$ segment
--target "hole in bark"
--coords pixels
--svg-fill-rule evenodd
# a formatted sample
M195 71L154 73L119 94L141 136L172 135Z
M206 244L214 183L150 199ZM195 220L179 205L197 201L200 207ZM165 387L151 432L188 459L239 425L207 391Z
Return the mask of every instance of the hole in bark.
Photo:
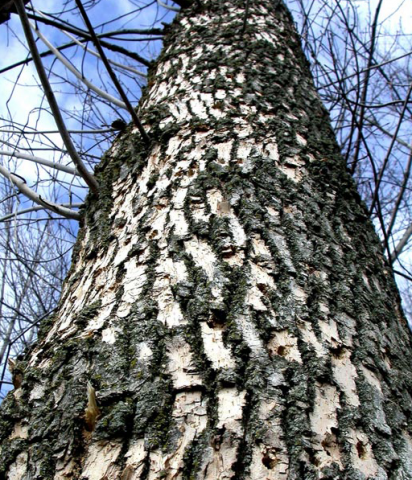
M362 441L358 441L358 442L356 445L357 452L360 459L365 459L367 455L367 450L365 446Z
M286 356L287 352L287 350L286 346L279 346L277 349L277 354L281 356Z
M314 450L311 448L305 448L305 452L306 452L309 458L309 460L313 465L318 466L319 466L321 462L320 461L317 457Z
M327 455L333 457L332 453L334 453L337 448L337 429L332 427L330 433L327 433L324 439L321 443L322 446Z
M221 253L223 258L228 258L235 254L236 250L236 248L232 245L227 245L222 248Z
M220 326L226 323L226 312L223 310L215 309L211 309L211 314L207 323L211 327L216 326Z
M268 290L268 288L266 284L261 283L257 283L256 285L259 290L264 294L266 294Z
M262 462L264 466L268 469L272 469L278 464L278 460L274 453L266 453L262 458Z
M97 249L91 249L93 250L89 251L85 258L87 260L91 260L97 257Z
M344 356L345 352L345 348L342 348L344 347L340 345L338 346L330 349L332 354L335 358L341 358Z

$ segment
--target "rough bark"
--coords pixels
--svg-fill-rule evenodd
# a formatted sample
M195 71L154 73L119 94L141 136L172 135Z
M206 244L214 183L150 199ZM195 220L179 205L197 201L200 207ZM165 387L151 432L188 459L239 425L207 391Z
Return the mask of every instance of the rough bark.
M246 20L245 2L212 0L187 8L170 28L161 57L153 67L139 113L153 141L148 149L132 127L117 140L96 171L102 190L97 201L91 194L58 313L44 325L39 342L15 368L15 374L24 375L22 383L4 402L2 417L1 469L5 478L159 479L412 479L412 411L411 337L399 308L399 297L377 237L340 156L326 114L315 91L289 14L281 3L264 0L249 3Z

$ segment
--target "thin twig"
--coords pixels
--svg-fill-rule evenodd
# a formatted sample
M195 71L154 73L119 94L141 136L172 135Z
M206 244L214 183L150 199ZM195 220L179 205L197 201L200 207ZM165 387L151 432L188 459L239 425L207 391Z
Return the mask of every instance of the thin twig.
M93 40L93 42L98 51L101 58L115 86L127 108L132 118L133 122L138 129L145 143L149 145L150 140L146 132L129 100L109 63L98 38L97 37L92 25L82 4L81 0L75 0L76 4L78 7L85 23Z
M92 191L96 194L98 193L98 184L95 178L89 173L77 152L67 130L55 97L49 82L37 48L36 43L32 34L28 18L27 17L23 0L15 0L16 7L18 11L25 34L35 65L47 99L66 148L69 154L81 175Z
M160 0L157 0L158 5L162 7L167 9L168 10L175 12L180 12L180 9L175 7L170 6L166 4Z
M49 41L34 25L30 24L33 29L39 37L63 64L70 72L90 89L106 100L114 104L123 109L127 110L127 106L126 104L95 85L87 79L59 52L57 48L52 45Z

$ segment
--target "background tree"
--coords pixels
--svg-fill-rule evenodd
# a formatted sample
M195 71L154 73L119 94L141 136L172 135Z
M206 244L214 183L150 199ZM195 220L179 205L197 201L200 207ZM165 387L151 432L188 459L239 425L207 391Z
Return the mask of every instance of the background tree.
M395 289L380 246L334 142L326 114L315 93L289 15L281 3L246 4L234 1L223 5L212 2L192 6L170 30L163 54L150 72L148 87L133 125L123 131L96 171L96 192L89 195L75 258L56 316L43 325L42 337L25 361L13 365L16 390L4 404L2 460L11 477L168 478L197 476L201 478L410 478L410 337L400 313Z

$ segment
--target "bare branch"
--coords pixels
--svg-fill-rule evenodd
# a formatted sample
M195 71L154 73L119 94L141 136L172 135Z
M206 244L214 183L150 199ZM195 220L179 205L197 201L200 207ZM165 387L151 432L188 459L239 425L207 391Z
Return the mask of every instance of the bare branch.
M10 172L4 167L0 165L0 174L9 179L19 190L22 193L28 198L39 205L45 208L53 211L66 218L72 218L70 219L80 220L81 217L79 213L72 210L64 207L55 203L46 201L38 194L35 191L28 187L24 179Z
M48 209L49 207L39 205L37 206L33 206L33 207L17 211L4 216L0 218L0 222L4 222L21 215L41 210ZM68 208L72 207L79 208L83 206L85 204L81 203L70 203L72 204L66 203L68 204L61 204L60 207L66 207Z
M12 152L0 150L0 155L2 155L19 158L24 159L40 164L50 167L63 172L78 176L81 176L77 170L70 167L66 166L38 157L19 152Z

